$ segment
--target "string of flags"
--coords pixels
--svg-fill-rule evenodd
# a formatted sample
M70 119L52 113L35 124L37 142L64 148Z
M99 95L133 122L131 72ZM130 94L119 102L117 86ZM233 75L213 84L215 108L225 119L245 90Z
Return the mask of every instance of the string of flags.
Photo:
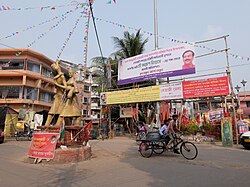
M195 42L184 41L172 38L159 35L158 36L159 38L166 39L170 41L171 42L175 43L179 43L193 45L195 47L205 49L210 51L211 52L222 52L221 50L217 50L207 47L203 45L199 45L195 44ZM141 32L150 36L154 36L154 33L148 31L142 30L144 29L139 29L128 26L115 22L106 20L101 18L95 17L95 20L100 21L111 24L124 29L128 29L136 31L140 30ZM240 55L232 54L234 53L229 53L229 55L236 59L247 60L245 61L250 61L250 57L245 57Z
M41 11L46 10L56 10L57 8L61 8L69 6L73 6L77 5L78 7L79 8L84 6L85 5L89 4L88 2L84 3L82 3L75 1L73 1L69 4L63 5L51 6L51 5L39 7L32 7L18 8L12 7L5 5L1 5L0 7L0 11L14 11L18 10L16 11L28 10L32 10L37 9ZM110 0L106 3L108 4L112 4L112 3L116 4L116 0ZM93 3L94 1L95 0L90 0L90 3Z
M37 7L33 7L17 8L11 7L4 5L0 6L0 11L14 11L19 10L17 11L26 10L32 10L37 9L41 11L44 10L55 10L56 8L60 8L70 6L76 6L74 5L81 6L83 4L87 4L85 3L72 3L64 5L50 6L51 5L47 6Z
M70 33L69 31L69 34L64 43L63 44L63 45L57 57L57 59L58 61L67 44L75 30L78 24L80 19L83 17L84 13L85 12L81 12L81 15L80 16L76 21L73 28L72 29Z
M36 27L39 26L43 25L47 23L50 23L57 19L64 17L68 14L73 12L73 10L70 10L65 13L61 15L57 16L56 16L51 19L46 20L36 25L28 26L27 28L20 30L22 31L17 31L10 34L1 38L0 39L1 40L3 40L14 36L27 31Z
M86 20L84 24L85 27L83 41L84 45L83 54L83 63L86 67L87 61L87 57L88 41L88 35L89 29L90 15L90 11L89 7L86 7L85 11L87 14L88 15Z
M42 38L52 30L60 25L61 23L62 22L66 20L67 17L68 19L68 16L72 14L74 11L70 11L72 12L68 12L70 13L66 15L63 14L60 19L61 20L59 20L46 31L38 36L37 39L37 40L35 40L34 40L27 45L27 48L29 48L34 45L37 41L38 39L39 40ZM21 55L23 51L19 51L21 52L16 53L16 56L20 56Z
M106 3L108 4L112 4L112 2L116 4L116 0L110 0Z

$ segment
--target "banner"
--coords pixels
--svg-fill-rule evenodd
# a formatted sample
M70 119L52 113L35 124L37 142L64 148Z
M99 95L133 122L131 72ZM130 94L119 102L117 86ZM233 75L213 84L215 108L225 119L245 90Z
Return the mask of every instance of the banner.
M120 91L106 92L106 104L111 104L126 103L145 102L155 101L160 100L160 86L150 86L148 87L140 88L125 90Z
M31 157L45 159L53 159L54 157L55 148L57 143L58 137L59 139L59 134L57 133L33 133L33 135L31 145L29 149L28 156Z
M223 77L214 78L191 81L188 81L172 83L146 87L133 89L124 90L108 92L101 93L101 97L100 102L101 105L120 104L125 103L148 102L155 101L170 100L188 98L208 97L211 96L221 96L229 94L229 88L227 75Z
M210 121L215 120L221 120L224 116L224 112L222 108L219 109L211 111L208 112L209 119Z
M191 74L195 74L195 67L194 63L195 55L194 50L192 45L181 45L181 46L164 49L157 50L147 54L143 54L128 58L121 61L118 65L118 84L125 84L143 81L153 79L161 78Z
M160 85L160 100L164 100L177 99L181 99L183 98L182 83L180 82L176 83L174 83L162 85Z
M248 129L249 123L248 122L243 120L239 120L237 123L239 134L245 133L245 132L249 131L249 127Z
M120 118L132 118L132 111L131 107L125 107L127 108L123 107L120 107Z
M222 118L221 123L221 129L222 141L222 145L225 146L232 146L233 144L232 128L232 122L231 117L224 117L226 118Z
M229 94L229 90L228 77L226 76L222 76L224 77L212 78L199 80L191 81L183 81L182 86L183 84L183 97L186 98L206 97L215 96L220 96L227 95Z

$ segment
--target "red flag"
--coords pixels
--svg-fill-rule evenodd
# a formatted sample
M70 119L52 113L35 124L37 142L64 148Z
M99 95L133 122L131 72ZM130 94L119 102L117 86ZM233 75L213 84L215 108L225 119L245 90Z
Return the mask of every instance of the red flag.
M89 130L92 129L93 121L92 120L88 123L88 127L87 127Z

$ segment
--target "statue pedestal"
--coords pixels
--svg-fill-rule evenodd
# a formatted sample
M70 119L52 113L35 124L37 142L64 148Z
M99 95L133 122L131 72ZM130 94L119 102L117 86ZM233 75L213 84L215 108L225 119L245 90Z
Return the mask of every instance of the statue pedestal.
M42 163L47 164L56 164L60 163L60 164L76 162L87 160L91 158L91 147L85 145L86 141L85 142L86 136L86 132L83 126L65 126L65 137L62 141L58 140L55 151L55 154L53 159L47 161L46 159L41 160ZM60 133L60 128L55 126L49 127L42 126L38 128L38 132L53 133ZM29 163L34 163L35 159L36 158L30 158L30 157L25 161Z
M62 145L69 146L73 146L82 145L86 142L85 131L84 127L82 126L65 126L65 135L64 139L60 142L59 140L57 143L57 147L59 147ZM38 126L39 132L56 133L60 133L60 127L52 126L53 127L40 126L39 128Z

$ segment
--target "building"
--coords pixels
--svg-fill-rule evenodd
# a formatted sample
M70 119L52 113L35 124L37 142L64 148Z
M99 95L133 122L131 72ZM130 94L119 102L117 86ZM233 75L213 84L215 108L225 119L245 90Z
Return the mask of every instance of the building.
M19 111L20 108L25 107L29 108L35 111L49 110L52 104L54 92L54 82L52 77L50 65L55 62L44 55L29 49L9 49L2 48L0 51L0 105L7 105L17 111Z
M52 105L54 93L55 92L54 85L53 75L51 71L51 65L54 61L39 53L29 49L4 49L0 49L0 106L7 105L17 111L24 107L33 111L49 110ZM92 69L85 69L82 64L75 64L61 59L60 64L67 80L68 76L68 69L75 71L75 79L79 88L79 100L83 116L85 120L93 120L94 125L98 126L100 117L100 108L99 95L96 88L99 86L93 82L92 73Z
M244 118L250 118L250 92L248 91L244 91L246 92L239 92L238 95L240 107L240 109L242 109L243 114Z

